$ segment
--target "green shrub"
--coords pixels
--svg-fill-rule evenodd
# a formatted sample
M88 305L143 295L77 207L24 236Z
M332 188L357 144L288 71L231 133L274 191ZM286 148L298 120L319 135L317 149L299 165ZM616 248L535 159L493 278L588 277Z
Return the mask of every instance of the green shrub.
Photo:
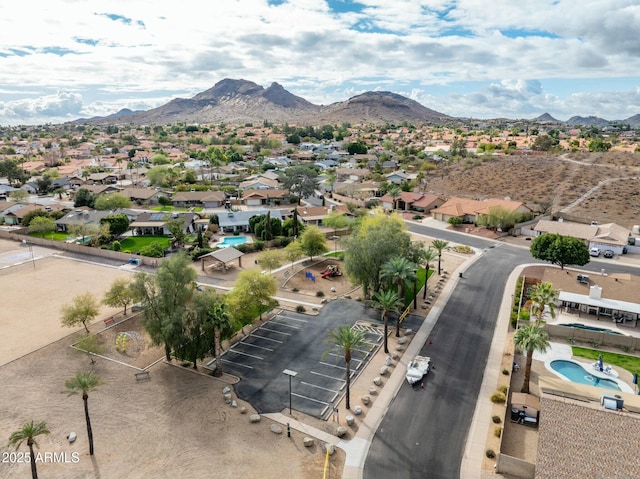
M510 372L509 371L508 369L503 369L502 372L503 375L507 375L508 376Z
M494 429L494 435L499 438L501 436L502 428L499 426Z
M296 287L295 286L292 290L292 292L299 292L299 289Z
M164 246L159 242L154 242L140 249L140 255L150 257L154 257L159 258L164 256Z
M501 422L501 418L499 416L495 415L491 417L493 418L492 419L493 423L498 424L502 423Z
M296 310L296 312L300 313L304 313L306 310L304 306L302 305L297 305Z
M316 294L317 297L324 297L324 292L322 291L317 291Z
M113 251L121 251L121 244L120 242L116 240L117 241L113 241L112 246Z
M492 394L490 400L494 403L505 403L506 399L506 397L504 393L500 391L497 391Z
M191 257L194 261L211 252L214 251L212 248L195 248L191 253Z
M490 449L488 449L485 454L486 456L487 457L491 459L496 457L496 455L494 451Z
M507 391L508 391L508 387L505 385L503 385L499 387L498 390L502 392L502 393L506 395Z

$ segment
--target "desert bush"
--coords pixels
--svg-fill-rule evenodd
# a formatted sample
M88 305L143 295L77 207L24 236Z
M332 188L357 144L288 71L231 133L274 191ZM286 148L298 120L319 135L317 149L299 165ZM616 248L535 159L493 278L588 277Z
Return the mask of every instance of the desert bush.
M506 397L504 393L500 391L495 391L491 396L491 401L496 404L503 403L506 401Z
M493 415L492 418L493 423L498 424L502 423L501 422L501 418L497 415Z
M509 370L505 368L505 369L502 370L502 374L508 376L509 374Z
M296 310L296 312L300 313L304 313L306 310L304 306L302 305L297 305Z
M299 288L295 287L292 289L292 292L299 292Z
M487 457L491 459L496 457L496 455L494 451L490 449L488 449L485 454L486 456Z
M324 292L322 291L317 291L316 294L317 297L324 297Z
M506 385L503 385L499 387L498 390L502 392L502 393L506 395L508 388Z
M494 429L494 435L499 438L501 436L502 428L499 426Z

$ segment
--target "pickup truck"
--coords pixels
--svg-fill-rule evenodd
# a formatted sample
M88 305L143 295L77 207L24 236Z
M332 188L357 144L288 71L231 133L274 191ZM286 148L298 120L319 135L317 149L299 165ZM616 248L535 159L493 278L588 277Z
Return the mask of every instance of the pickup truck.
M407 366L406 379L412 385L418 382L429 372L431 360L430 357L426 357L417 355Z

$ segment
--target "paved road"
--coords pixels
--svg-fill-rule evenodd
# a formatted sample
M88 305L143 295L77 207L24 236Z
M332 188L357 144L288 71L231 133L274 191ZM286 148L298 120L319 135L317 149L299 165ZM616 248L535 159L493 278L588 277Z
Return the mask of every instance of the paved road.
M433 342L422 347L421 354L431 356L435 367L426 378L423 389L412 387L404 383L388 410L374 437L366 460L363 477L375 479L397 478L402 479L450 479L460 477L460 465L470 424L475 407L507 277L518 264L537 262L526 249L447 231L411 224L408 228L414 232L483 249L483 255L468 268L443 309L430 337ZM607 272L637 272L637 268L624 265L607 264ZM599 272L604 265L595 261L582 268Z

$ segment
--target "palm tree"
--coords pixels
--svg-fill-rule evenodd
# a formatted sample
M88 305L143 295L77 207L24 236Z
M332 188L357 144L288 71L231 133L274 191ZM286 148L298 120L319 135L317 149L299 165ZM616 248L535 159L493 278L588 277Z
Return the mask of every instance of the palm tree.
M398 296L396 292L391 290L386 290L384 291L375 293L373 297L374 304L381 310L381 318L384 323L384 350L385 354L389 353L387 340L388 332L388 313L392 311L397 312L401 304Z
M395 186L394 187L390 189L388 193L391 197L393 201L393 210L397 209L396 208L396 203L397 199L401 194L401 190L399 187Z
M531 303L531 313L536 316L536 323L538 326L541 322L546 308L548 308L551 318L555 318L555 307L558 300L559 291L554 289L552 284L548 282L543 283L539 283L530 288L529 292Z
M442 254L443 250L447 249L449 245L449 242L447 241L437 239L432 242L432 247L437 251L438 257L438 275L442 274L441 273L441 262Z
M29 447L32 478L37 479L38 478L36 465L36 461L33 446L39 447L36 440L37 436L50 433L44 420L36 424L35 425L33 420L24 424L21 429L14 432L10 435L9 442L9 446L15 446L16 450L20 447L25 440L27 441L27 446Z
M426 299L428 279L429 279L430 262L436 258L437 254L430 246L422 255L421 261L425 262L425 284L423 292L423 299Z
M545 352L550 345L548 334L544 331L536 324L532 324L528 326L519 328L514 335L514 341L517 352L526 352L526 362L524 376L524 380L521 392L525 393L529 393L529 386L533 353L536 351Z
M81 392L84 404L85 416L90 448L90 455L94 455L94 450L93 437L89 413L88 406L88 393L96 389L101 384L99 376L96 375L91 372L79 372L75 377L65 382L65 386L69 390L67 394L72 395Z
M222 375L222 365L220 357L221 351L221 339L222 335L232 331L232 319L230 314L227 309L227 304L224 299L211 290L195 297L196 308L204 318L203 328L206 336L210 339L213 335L213 353L216 363L216 368L214 374L218 376Z
M388 279L397 284L398 292L398 298L404 306L404 288L407 281L416 281L416 265L407 259L402 257L395 257L390 259L387 263L383 264L381 268L381 277L384 279ZM399 315L396 324L396 331L395 336L399 338L400 332L400 317Z
M351 374L350 367L350 363L352 356L352 351L361 347L365 341L365 331L354 329L348 325L338 327L334 330L329 330L329 337L326 342L334 346L329 351L325 352L324 356L334 351L343 353L346 366L346 409L350 410L350 378Z

